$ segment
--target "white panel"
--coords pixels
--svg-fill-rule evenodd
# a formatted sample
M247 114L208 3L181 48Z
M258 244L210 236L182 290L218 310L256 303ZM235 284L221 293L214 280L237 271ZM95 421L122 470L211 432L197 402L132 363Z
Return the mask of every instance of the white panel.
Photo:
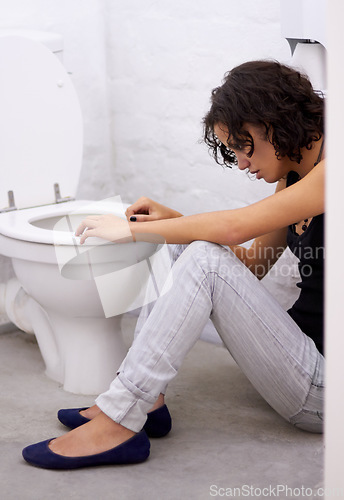
M13 190L17 208L31 207L55 202L54 183L59 183L62 197L75 196L81 167L82 149L82 120L80 108L74 87L63 66L47 48L38 42L17 36L0 37L0 173L1 177L0 190L0 210L8 205L7 191Z
M328 17L327 21L329 41L328 54L328 88L326 133L328 168L326 182L327 213L326 222L326 350L325 348L327 363L326 382L325 457L325 483L326 491L325 498L329 500L333 498L344 498L344 476L343 472L344 456L344 428L343 424L344 404L343 363L344 341L344 318L343 314L344 296L344 268L341 261L341 255L344 244L343 221L344 199L343 195L344 175L342 160L344 97L343 89L344 69L342 62L344 47L343 12L343 0L330 0L328 4Z

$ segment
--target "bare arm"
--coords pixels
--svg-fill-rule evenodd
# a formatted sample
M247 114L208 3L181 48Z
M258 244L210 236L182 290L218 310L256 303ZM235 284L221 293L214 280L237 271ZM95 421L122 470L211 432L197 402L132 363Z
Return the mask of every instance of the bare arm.
M240 244L251 239L280 230L299 220L312 217L324 212L324 162L321 162L307 175L297 183L247 207L231 210L227 210L146 222L129 222L129 229L134 238L141 239L139 235L150 233L160 235L168 243L189 243L195 240L203 240L231 246ZM97 236L105 238L111 241L118 239L118 233L115 221L111 224L111 219L107 216L86 218L79 227L75 234L79 235L87 228L80 241L82 244L88 236Z
M324 161L315 166L305 177L295 184L272 195L258 202L243 208L199 214L172 219L155 221L143 223L130 223L130 229L133 234L146 233L154 233L163 236L167 243L189 243L195 240L204 240L226 245L237 245L249 240L284 228L300 220L318 215L324 212Z

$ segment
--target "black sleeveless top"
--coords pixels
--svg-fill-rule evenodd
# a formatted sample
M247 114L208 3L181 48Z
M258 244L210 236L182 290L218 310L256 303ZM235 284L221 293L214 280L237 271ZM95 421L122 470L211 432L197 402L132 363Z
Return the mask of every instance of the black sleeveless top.
M307 229L300 236L296 233L294 225L289 226L287 236L287 243L292 252L296 255L299 260L299 268L301 280L297 285L301 290L300 295L294 304L288 311L289 314L304 333L313 339L320 353L323 353L324 307L324 259L325 255L324 244L324 213L323 214L313 217ZM299 175L295 172L289 172L287 179L287 186L290 186L299 180Z

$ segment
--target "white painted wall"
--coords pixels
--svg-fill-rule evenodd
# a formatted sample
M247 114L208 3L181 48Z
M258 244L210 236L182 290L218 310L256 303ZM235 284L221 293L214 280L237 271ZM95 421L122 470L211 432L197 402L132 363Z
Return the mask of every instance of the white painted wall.
M123 2L123 11L112 10L106 24L110 49L108 61L108 88L111 105L111 129L112 147L118 193L130 201L143 194L164 201L185 213L190 213L242 205L256 197L270 193L271 189L248 180L244 175L221 170L209 156L205 147L198 142L202 135L201 120L208 108L211 89L220 84L224 73L235 65L249 59L272 57L281 59L289 56L287 42L280 36L279 9L279 0L250 0L244 3L233 1L216 1L211 4L206 0L197 2L172 0L152 3L146 2Z
M84 151L83 168L77 197L98 199L119 193L125 202L131 202L142 195L146 195L188 214L198 212L241 206L272 193L273 188L262 181L250 181L243 173L223 169L215 164L204 145L199 143L202 133L201 120L208 108L211 89L220 84L224 73L235 65L250 59L271 58L287 61L290 56L288 44L281 36L279 0L248 0L241 2L234 0L197 0L107 0L2 0L0 4L0 28L18 28L39 29L61 33L65 42L64 60L66 68L73 72L72 78L79 96L84 118ZM8 260L1 258L0 263L0 281L4 281L10 272Z

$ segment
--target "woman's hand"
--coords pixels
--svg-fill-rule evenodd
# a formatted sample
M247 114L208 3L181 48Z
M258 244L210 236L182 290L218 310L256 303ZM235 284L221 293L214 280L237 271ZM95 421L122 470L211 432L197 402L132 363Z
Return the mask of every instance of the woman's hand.
M127 209L125 213L128 219L133 220L140 222L150 221L180 217L183 215L172 209L162 205L146 197L141 197L132 205ZM130 218L134 216L136 219Z
M129 226L128 221L126 220L111 214L107 214L105 215L92 215L85 218L78 227L75 233L77 237L80 236L80 244L83 244L88 237L98 237L110 241L122 240L125 238L129 238L131 242L133 239Z

